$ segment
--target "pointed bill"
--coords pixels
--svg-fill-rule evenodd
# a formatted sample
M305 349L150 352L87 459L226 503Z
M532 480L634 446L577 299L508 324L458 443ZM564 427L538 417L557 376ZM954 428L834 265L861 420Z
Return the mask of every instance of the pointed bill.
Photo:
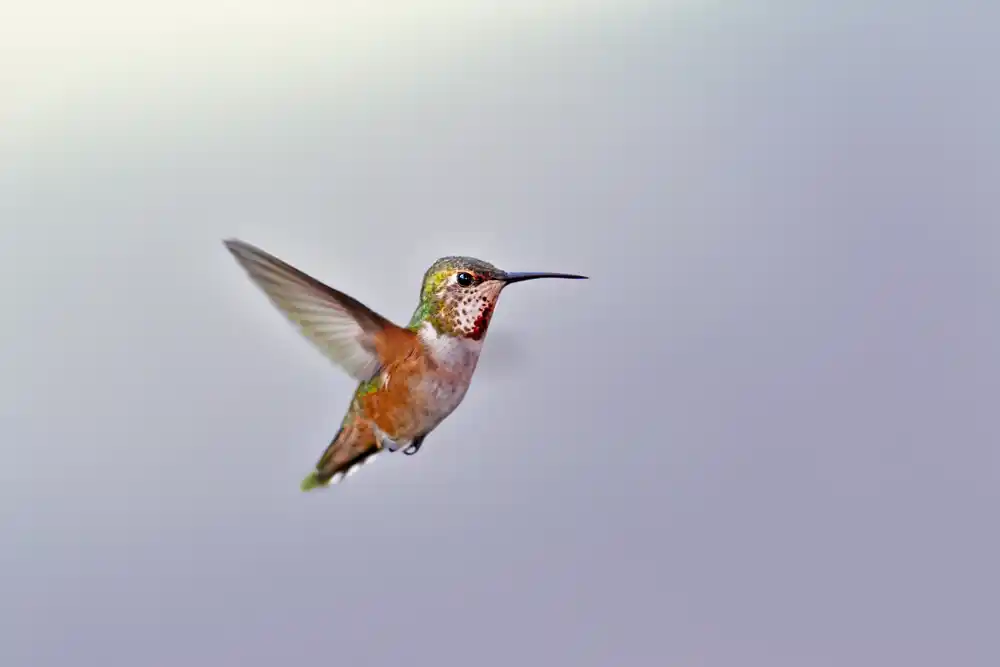
M581 275L564 273L544 272L506 272L502 280L507 284L511 284L531 280L546 278L571 279L587 279L587 277Z
M223 242L252 280L267 296L274 306L279 310L327 357L359 381L367 381L375 375L382 364L379 352L379 338L391 333L404 334L403 330L351 297L326 285L262 250L240 240L231 239Z

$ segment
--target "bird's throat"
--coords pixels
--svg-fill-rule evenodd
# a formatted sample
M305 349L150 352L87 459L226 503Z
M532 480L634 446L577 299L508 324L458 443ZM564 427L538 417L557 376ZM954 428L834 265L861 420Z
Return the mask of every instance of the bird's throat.
M474 367L477 363L483 345L482 340L462 335L454 335L438 329L432 321L427 321L418 330L418 334L428 353L438 365L448 368L456 369L460 367Z

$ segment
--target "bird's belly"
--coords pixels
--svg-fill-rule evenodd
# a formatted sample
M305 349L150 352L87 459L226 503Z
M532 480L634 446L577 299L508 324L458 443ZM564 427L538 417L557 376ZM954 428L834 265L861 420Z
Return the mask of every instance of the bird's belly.
M428 434L456 409L464 398L477 364L482 342L441 336L434 337L432 326L421 330L427 356L418 358L412 371L401 366L386 369L381 387L371 396L363 399L367 405L366 413L381 433L400 443Z
M471 373L450 373L443 375L424 376L403 380L390 378L388 384L379 391L362 399L364 414L374 425L379 433L398 443L407 443L420 436L428 434L456 409L463 399L468 389Z
M464 398L469 386L469 377L452 377L442 378L432 377L422 379L414 388L414 393L415 404L421 406L418 418L420 433L427 433L439 424L457 408Z

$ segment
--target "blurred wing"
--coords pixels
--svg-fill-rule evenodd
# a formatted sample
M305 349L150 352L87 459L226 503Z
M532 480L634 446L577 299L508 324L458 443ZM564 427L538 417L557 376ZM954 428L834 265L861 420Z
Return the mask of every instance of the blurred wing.
M225 245L258 287L262 289L272 303L326 356L359 381L367 381L378 372L386 352L385 340L410 334L351 297L324 284L260 249L239 240L226 240Z

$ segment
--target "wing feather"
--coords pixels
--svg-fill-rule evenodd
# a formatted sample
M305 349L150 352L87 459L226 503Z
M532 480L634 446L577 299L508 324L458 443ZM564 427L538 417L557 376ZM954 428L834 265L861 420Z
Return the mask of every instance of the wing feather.
M385 341L410 334L352 297L326 285L268 253L252 245L236 239L223 242L251 279L266 295L272 303L309 340L327 357L359 381L366 381L372 378L384 363L387 352Z

